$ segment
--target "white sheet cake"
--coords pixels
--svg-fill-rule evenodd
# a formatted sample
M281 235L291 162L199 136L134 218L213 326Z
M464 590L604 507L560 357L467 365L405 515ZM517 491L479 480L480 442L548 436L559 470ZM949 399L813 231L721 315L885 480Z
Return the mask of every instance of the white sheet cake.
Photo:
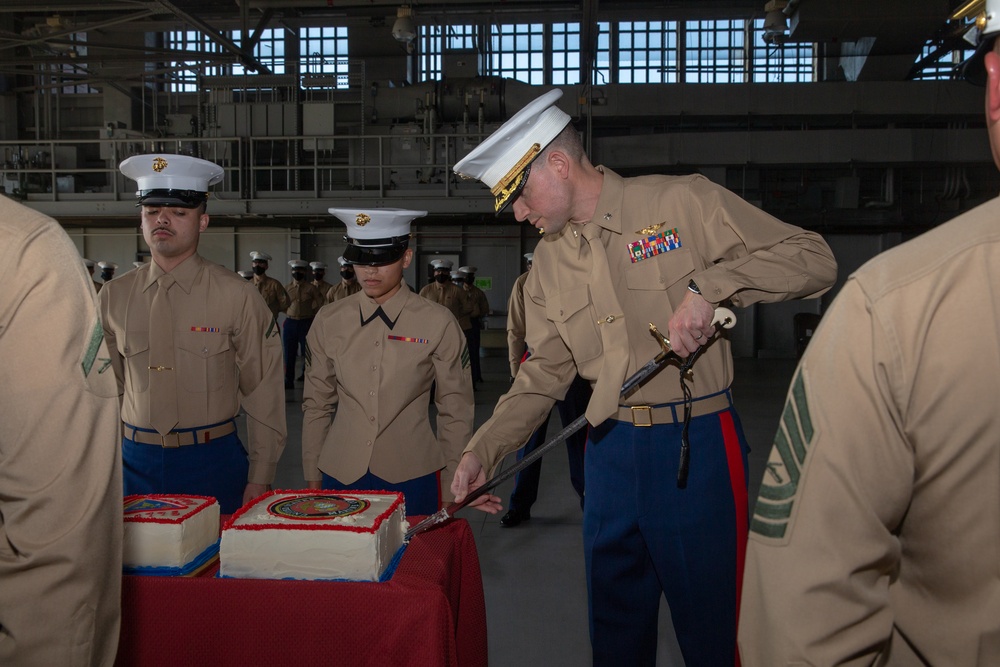
M239 510L223 527L220 551L220 576L238 578L380 581L401 551L407 527L403 497L400 493L376 491L307 491L275 491L264 495Z
M153 494L149 495L132 495L124 497L123 571L130 573L168 575L185 575L197 569L217 555L219 540L220 508L214 497L173 494Z

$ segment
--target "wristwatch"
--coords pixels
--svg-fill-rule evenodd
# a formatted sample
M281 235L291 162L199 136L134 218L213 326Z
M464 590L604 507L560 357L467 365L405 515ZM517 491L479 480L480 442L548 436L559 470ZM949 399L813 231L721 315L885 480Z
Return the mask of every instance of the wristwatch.
M702 294L700 289L693 279L688 282L687 289L696 294L700 295Z

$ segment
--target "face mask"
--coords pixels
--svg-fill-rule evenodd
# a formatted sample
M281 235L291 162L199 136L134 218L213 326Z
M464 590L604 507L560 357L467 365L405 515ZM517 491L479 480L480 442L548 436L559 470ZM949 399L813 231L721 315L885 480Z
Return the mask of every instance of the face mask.
M447 282L450 280L450 276L442 273L435 276L436 283L437 282L442 284Z
M325 272L314 272L314 278L317 282L321 282L324 280L325 276Z
M354 279L355 275L354 271L348 270L343 270L339 272L343 279L347 280Z
M293 280L300 281L305 277L305 273L297 271L292 273Z
M113 275L113 272L107 271L102 271L101 276L102 280L107 281L111 279Z
M252 267L252 269L254 274L259 276L264 274L266 272L266 268L260 265Z

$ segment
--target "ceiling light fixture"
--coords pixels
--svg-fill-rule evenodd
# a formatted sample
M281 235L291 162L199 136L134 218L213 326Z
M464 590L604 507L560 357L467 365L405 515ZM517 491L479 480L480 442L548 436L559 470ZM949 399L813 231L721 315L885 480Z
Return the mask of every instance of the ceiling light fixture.
M416 27L412 15L412 8L408 5L402 5L397 10L397 17L392 29L392 35L394 39L400 42L408 44L412 42L416 37Z

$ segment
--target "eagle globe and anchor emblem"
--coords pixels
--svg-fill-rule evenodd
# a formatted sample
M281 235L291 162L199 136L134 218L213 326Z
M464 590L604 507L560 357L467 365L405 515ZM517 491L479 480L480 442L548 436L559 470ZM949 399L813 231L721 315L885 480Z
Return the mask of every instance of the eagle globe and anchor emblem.
M370 502L365 499L332 495L311 495L279 500L268 506L267 510L269 514L290 519L304 520L321 519L350 516L364 511L370 506Z

